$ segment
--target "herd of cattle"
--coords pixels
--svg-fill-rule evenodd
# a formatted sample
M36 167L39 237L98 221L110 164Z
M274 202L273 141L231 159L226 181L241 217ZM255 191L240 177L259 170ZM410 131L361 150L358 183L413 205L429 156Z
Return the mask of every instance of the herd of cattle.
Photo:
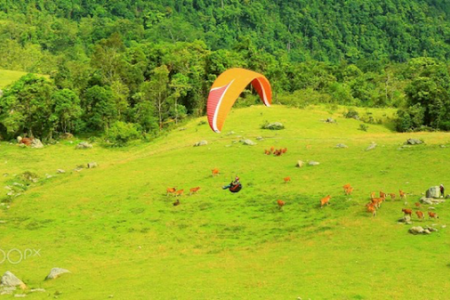
M383 202L385 202L389 195L390 200L395 200L398 196L394 193L386 193L380 190L379 197L376 197L376 192L372 192L370 196L370 202L365 205L367 212L371 213L373 217L375 217ZM174 186L170 188L167 188L166 196L171 195L176 197L180 196L184 193L184 189L177 190ZM424 213L420 210L421 204L418 202L415 203L416 208L415 213L420 221L424 219ZM320 200L320 208L322 208L326 205L329 205L331 199L331 195L328 195ZM353 187L349 184L345 184L343 187L345 195L351 195L353 191ZM413 210L408 208L403 208L402 211L405 216L412 218ZM285 153L287 149L279 149L279 151L274 149L269 149L271 150L266 150L266 154L279 153ZM434 212L428 211L428 218L438 219L438 215ZM189 195L195 194L199 191L200 187L195 187L190 189ZM277 202L278 207L281 211L285 203L285 201L278 199ZM399 190L399 199L406 199L406 194L403 190ZM212 177L219 175L219 170L216 168L212 170ZM284 178L283 179L285 184L291 181L291 179L289 176ZM178 198L172 205L177 206L181 203Z

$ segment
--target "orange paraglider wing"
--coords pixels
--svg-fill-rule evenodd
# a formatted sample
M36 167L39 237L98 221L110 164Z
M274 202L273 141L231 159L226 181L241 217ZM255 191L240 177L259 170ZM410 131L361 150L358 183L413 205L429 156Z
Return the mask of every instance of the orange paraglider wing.
M218 133L221 131L226 117L236 100L248 84L251 83L266 106L270 106L271 102L272 94L270 83L265 76L256 72L239 68L234 68L226 71L217 78L211 87L207 103L207 114L209 124L212 130Z

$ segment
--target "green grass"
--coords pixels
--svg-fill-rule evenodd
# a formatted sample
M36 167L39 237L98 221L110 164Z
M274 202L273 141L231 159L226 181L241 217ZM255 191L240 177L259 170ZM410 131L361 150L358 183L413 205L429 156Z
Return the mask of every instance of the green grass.
M0 69L0 89L2 89L21 78L23 76L27 74L27 72L16 71L8 70L4 70ZM43 76L48 78L48 75L40 75L38 76Z
M222 134L214 134L202 118L187 123L183 131L174 130L168 136L146 144L139 143L124 149L104 149L97 145L93 149L77 150L67 141L40 149L19 148L16 144L0 143L0 182L2 187L17 182L17 175L29 171L40 175L40 180L30 186L5 209L0 210L1 245L1 249L40 249L40 256L29 258L18 264L0 263L0 273L10 270L32 287L43 287L47 292L28 294L29 299L43 299L57 295L61 299L106 299L111 295L117 299L297 299L445 299L450 285L446 275L450 270L448 228L442 228L450 217L446 203L436 206L440 220L419 222L413 215L414 226L435 224L439 231L428 236L413 236L407 233L409 226L396 223L403 207L412 207L428 187L448 182L450 135L446 133L393 134L387 126L368 124L368 132L358 130L362 122L342 117L343 108L330 112L318 106L300 110L277 106L269 108L255 107L231 110ZM364 210L371 191L397 192L400 188L409 193L408 205L399 200L385 203L374 219ZM165 188L174 186L186 191L200 185L198 194L180 196L181 205L173 207L174 198L165 196ZM220 189L238 174L245 188L235 195ZM69 269L72 273L52 281L42 281L53 266ZM265 121L284 123L286 130L270 131L259 129ZM288 153L278 157L264 155L264 149L288 147ZM423 139L427 144L408 148L400 148L409 137ZM100 167L74 172L74 167L96 160ZM297 160L321 162L319 166L295 168ZM372 109L373 115L388 118L393 111ZM257 146L243 146L238 141L245 137L257 141ZM330 206L320 209L319 200L330 193ZM341 186L352 183L354 194L346 197ZM276 199L282 199L287 203L281 212L277 209ZM208 140L208 146L196 147L191 146L202 139ZM364 151L373 140L379 145L374 151ZM221 174L213 179L210 171L217 167ZM328 117L336 118L337 124L321 122ZM337 143L345 143L349 149L335 149ZM282 183L285 176L291 176L292 183ZM67 170L65 174L56 174L57 169ZM46 180L46 174L54 176Z

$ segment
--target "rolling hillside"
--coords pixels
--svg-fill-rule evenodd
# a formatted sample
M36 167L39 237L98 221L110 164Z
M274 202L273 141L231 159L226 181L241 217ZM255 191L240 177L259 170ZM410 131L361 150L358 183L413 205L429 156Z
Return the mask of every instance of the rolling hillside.
M78 140L66 141L40 149L21 148L1 141L0 184L12 187L26 170L40 177L10 203L5 188L0 213L0 244L3 251L14 249L39 249L40 255L22 259L16 265L7 259L0 264L0 273L10 270L32 288L44 288L45 292L27 293L30 299L45 299L56 296L61 299L295 299L422 299L446 299L444 293L450 286L446 275L449 271L448 202L434 207L440 219L419 221L413 214L413 226L433 225L438 231L426 236L413 236L407 232L411 225L398 224L404 207L412 208L428 187L442 183L448 186L450 133L393 133L387 126L369 124L367 132L360 130L360 121L342 118L345 108L334 111L319 107L309 107L302 110L279 106L269 108L255 106L231 111L221 135L213 133L203 118L193 120L166 136L146 144L138 143L122 149L106 149L95 143L93 149L75 150ZM364 210L372 191L398 193L400 188L408 193L408 200L385 201L374 219ZM238 174L244 187L240 193L233 194L221 188ZM53 266L67 269L72 272L52 281L43 280ZM184 190L179 206L173 206L174 197L165 195L168 186ZM264 122L283 122L286 128L277 132L259 129ZM279 157L264 155L264 149L288 147L288 152ZM375 119L389 118L394 111L369 109ZM408 138L424 139L425 145L401 147ZM321 162L318 166L295 167L298 160ZM98 168L73 171L77 166L96 161ZM355 189L351 196L345 196L341 187L349 182ZM330 205L321 209L318 202L326 195L331 195ZM256 146L245 146L238 141L246 137L256 142ZM192 147L199 140L208 140L208 146ZM200 186L198 194L188 195L189 188ZM277 206L277 198L287 202L281 211ZM220 176L212 177L210 171L216 167L220 170ZM365 150L373 141L378 145L373 151ZM322 121L330 117L338 120L335 124ZM338 143L347 144L347 149L335 148ZM285 176L291 176L292 182L283 183ZM65 173L57 174L57 169L64 169Z

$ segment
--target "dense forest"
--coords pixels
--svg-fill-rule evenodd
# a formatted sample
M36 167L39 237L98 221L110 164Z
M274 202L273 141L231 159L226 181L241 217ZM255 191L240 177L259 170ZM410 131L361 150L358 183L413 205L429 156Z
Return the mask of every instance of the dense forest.
M243 67L264 73L272 83L274 102L299 107L316 103L342 104L375 107L391 106L399 108L397 126L398 131L433 129L450 130L449 60L450 56L450 2L442 0L377 0L368 2L360 0L298 0L294 1L244 0L161 0L157 1L57 0L0 0L0 68L50 75L51 80L29 74L6 89L0 99L0 138L7 139L25 133L47 139L66 132L103 134L113 141L120 134L123 141L143 133L147 136L155 135L190 115L199 116L204 114L208 89L218 74L231 67ZM250 105L257 100L252 90L244 93L236 105Z

